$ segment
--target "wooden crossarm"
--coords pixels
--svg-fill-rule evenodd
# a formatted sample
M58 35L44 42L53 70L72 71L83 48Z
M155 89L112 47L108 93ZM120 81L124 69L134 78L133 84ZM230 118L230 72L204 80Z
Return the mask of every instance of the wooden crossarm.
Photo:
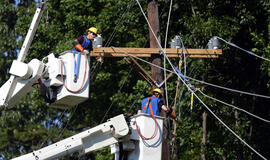
M127 57L128 55L124 53L132 54L131 55L139 57L151 57L151 54L160 54L161 49L159 48L129 48L105 47L102 47L98 48L94 48L94 50L89 54L92 56L99 56L101 55L103 57ZM220 49L185 49L183 52L185 55L191 58L217 58L219 57L217 56L222 54L222 50ZM169 48L165 50L168 57L179 57L181 54L181 49L173 49Z

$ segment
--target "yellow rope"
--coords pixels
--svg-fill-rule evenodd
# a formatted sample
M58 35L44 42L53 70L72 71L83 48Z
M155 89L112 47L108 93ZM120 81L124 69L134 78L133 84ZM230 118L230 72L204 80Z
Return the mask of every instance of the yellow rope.
M193 91L191 94L191 99L190 108L190 112L192 112L193 106Z

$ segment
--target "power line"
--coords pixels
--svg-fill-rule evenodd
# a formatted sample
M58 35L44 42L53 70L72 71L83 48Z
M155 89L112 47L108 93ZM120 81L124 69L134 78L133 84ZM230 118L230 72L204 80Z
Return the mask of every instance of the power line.
M167 22L166 33L164 45L165 51L166 51L167 38L168 34L169 25L171 13L172 7L172 2L173 0L170 1L170 6L168 18ZM166 103L167 107L169 105L168 98L167 83L167 79L166 81L167 77L165 69L166 67L166 60L164 57L163 61L164 59L164 64L163 62L164 67L164 71L165 87ZM167 121L168 127L168 132L170 133L168 133L170 140L171 138L171 134L170 129L171 131L170 127L170 123L169 119L167 119L168 123Z
M233 92L240 93L240 94L244 94L258 97L265 98L269 99L270 97L270 96L263 95L247 92L238 90L225 87L224 87L217 85L206 82L192 78L188 76L184 76L188 79L204 84L218 88L226 90ZM135 56L121 49L117 48L116 48L112 46L112 48L116 49L125 54L141 61L148 64L163 70L166 70L167 72L174 73L173 71L168 69L164 69L164 68L147 61L141 58Z
M102 119L100 123L102 123L107 115L112 106L116 100L117 99L114 99L109 107L105 113L105 114ZM129 75L131 72L133 68L134 67L132 67L129 72L128 75L127 75L125 80L119 90L119 93L117 94L120 94L123 87L127 80Z
M234 108L234 109L244 112L249 115L265 122L270 123L270 121L260 117L249 112L245 110L240 108L233 105L220 100L205 94L206 93L204 93L199 89L198 91L203 95L208 98L221 103Z
M235 136L243 143L255 153L263 159L266 160L268 160L253 148L239 136L230 128L216 115L215 114L215 113L211 111L211 110L198 96L192 91L190 92L193 92L196 97L201 103L219 122L226 128ZM188 87L187 84L186 86Z
M111 34L105 45L105 47L110 45L111 42L115 35L117 31L119 26L120 26L121 23L122 25L123 20L132 6L134 2L135 1L130 1L129 4L128 4L126 9L122 15L114 29L113 33Z
M183 78L185 77L181 77L184 75L180 75L180 70L177 74L176 70L176 67L174 67L167 56L164 50L163 52L163 56L167 59L174 71L174 72L181 80L186 86L196 97L206 108L216 119L218 119L219 122L224 126L234 135L243 143L247 146L254 152L262 158L266 160L266 158L259 153L254 149L240 137L231 129L217 116L211 111L209 107L206 106L208 105L205 105L203 101L198 97L190 87L189 85L188 87L187 81L184 81ZM144 13L142 8L138 0L136 0L141 10L141 11L145 18L149 26L149 27L153 34L156 39L157 43L159 44L160 48L162 48L155 34L154 33L152 28L145 14Z
M39 146L39 148L43 147L44 143L46 143L49 139L53 137L54 133L53 131L56 127L56 124L52 130L51 134L49 134L46 138ZM67 110L66 108L65 110L61 112L60 117L59 119L58 117L58 121L59 123L62 119L64 115Z
M181 77L184 75L180 75L180 70L177 74L176 69L176 67L174 67L167 56L165 52L163 50L163 56L167 59L174 71L174 72L186 86L196 97L206 108L214 117L220 121L220 123L224 126L234 135L243 143L247 146L254 152L262 158L266 160L266 158L259 153L254 149L240 137L231 129L218 117L210 110L210 108L206 107L208 106L204 104L204 103L194 92L188 85L186 79L185 81L182 79L186 77ZM145 18L149 26L149 27L153 34L156 39L157 43L159 44L160 48L162 48L155 34L154 33L152 28L147 18L144 13L140 4L138 0L136 0L141 10L141 11Z
M164 45L165 51L166 49L167 39L169 26L170 18L172 7L172 0L171 0L170 5L169 13L167 22L166 33ZM168 100L167 85L167 80L166 82L167 77L165 69L166 67L166 60L164 57L164 65L163 69L164 67L164 72L165 86L166 104L168 107Z
M195 96L212 115L226 128L234 135L243 143L247 146L254 152L262 158L266 160L266 158L259 153L254 149L246 142L231 129L217 116L213 113L209 107L202 101L186 82L187 81L183 80L182 76L175 71L175 72L180 79L183 83L194 96L195 94ZM166 55L164 54L171 65L172 65L170 61ZM175 69L174 67L173 69Z
M183 83L194 96L195 94L195 96L203 105L221 124L226 128L235 136L243 143L255 153L262 158L262 159L267 160L266 158L259 153L246 142L239 136L230 128L217 116L213 113L209 107L198 97L187 83L185 80L183 80L182 76L175 71L174 72L180 79ZM167 59L169 63L173 66L167 56L164 53L164 55ZM147 62L157 67L159 67L159 66L153 64L149 62ZM127 54L126 53L125 50L123 53ZM115 48L119 50L121 49ZM173 69L175 70L174 66ZM161 68L163 69L164 68L160 67ZM129 53L128 55L130 55Z
M237 45L227 41L217 36L216 35L217 38L232 46L237 48L245 52L249 53L249 54L261 59L265 60L266 61L270 62L270 59L265 58L254 53L250 51L244 49L238 46Z
M237 93L249 95L258 97L265 98L269 99L270 97L270 96L263 95L247 92L238 90L225 87L224 87L217 85L206 82L199 80L186 76L187 79L190 79L197 82L211 86L222 89L227 90L233 92L237 92Z
M64 131L67 127L72 117L76 111L79 105L77 104L74 110L69 117L69 118L65 126L62 130L61 132L60 130L59 137L60 139Z
M143 10L138 0L136 0L141 10L141 11L145 18L149 26L149 27L153 34L156 40L160 47L161 48L162 48L155 34L154 33L152 28L144 12L143 11ZM264 59L268 61L270 61L270 60L267 59L263 57L261 57L252 52L245 50L241 48L236 45L226 41L223 39L219 37L216 37L231 45L236 47L257 57ZM238 93L246 94L265 98L270 98L269 96L265 96L256 94L248 93L249 92L238 91ZM237 90L231 89L229 90L236 92L237 92ZM167 53L163 51L164 53L165 58L166 57L168 56L165 56L166 54ZM221 88L226 89L223 87L218 87ZM167 59L169 61L168 57ZM172 67L173 69L175 68L173 67Z
M126 9L119 20L113 31L105 44L105 46L103 47L105 47L109 46L115 35L117 31L119 26L122 24L123 20L126 16L132 6L134 2L135 1L130 1L128 4ZM96 72L97 66L101 64L103 64L97 61L96 60L91 70L90 71L90 75L94 75Z
M231 91L237 92L242 94L246 94L254 96L266 98L270 98L269 96L260 95L247 92L245 92L241 91L228 88L215 85L205 82L194 79L195 78L191 78L187 76L186 76L187 78L198 82L205 83L209 85L212 85L219 88L224 89ZM223 102L219 100L204 94L204 93L200 91L203 95L207 96L207 97L220 102L221 103L225 104L229 106L234 107L234 108L244 112L259 119L268 123L270 123L270 121L259 117L260 116L257 116L242 109L227 103ZM137 57L130 54L118 48L114 48L114 47L112 48L117 49L122 52L128 55L138 59L144 62L164 70L172 72L173 71L167 70L161 67L149 62Z
M195 94L195 96L212 115L226 128L234 135L243 143L247 146L254 152L262 158L266 160L266 158L259 153L254 149L246 142L231 129L217 116L213 113L207 105L205 105L205 104L195 93L179 73L178 75L177 72L176 73L175 68L173 68L175 72L180 79L183 83L194 96ZM173 66L170 61L168 57L164 54L164 55L172 66Z

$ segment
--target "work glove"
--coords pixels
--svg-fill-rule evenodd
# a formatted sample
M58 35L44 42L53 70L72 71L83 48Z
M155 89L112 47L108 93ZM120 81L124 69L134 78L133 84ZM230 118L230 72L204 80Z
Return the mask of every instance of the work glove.
M176 114L170 110L167 112L167 116L169 116L174 119L176 119Z
M176 114L173 112L171 112L171 114L169 116L174 119L176 119Z
M83 53L88 54L89 54L89 51L84 49L83 52Z
M81 52L83 51L83 46L82 48L81 44L76 44L75 47L75 49Z

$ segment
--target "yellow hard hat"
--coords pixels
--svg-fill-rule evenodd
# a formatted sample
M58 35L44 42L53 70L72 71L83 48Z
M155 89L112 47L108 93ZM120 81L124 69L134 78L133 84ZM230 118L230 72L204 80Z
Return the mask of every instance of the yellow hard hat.
M96 34L98 33L98 29L94 27L90 27L92 28L87 29L87 32L92 32Z
M161 95L162 95L162 91L158 88L156 88L150 91L151 96L152 94L153 96L154 92L156 92L160 94Z

